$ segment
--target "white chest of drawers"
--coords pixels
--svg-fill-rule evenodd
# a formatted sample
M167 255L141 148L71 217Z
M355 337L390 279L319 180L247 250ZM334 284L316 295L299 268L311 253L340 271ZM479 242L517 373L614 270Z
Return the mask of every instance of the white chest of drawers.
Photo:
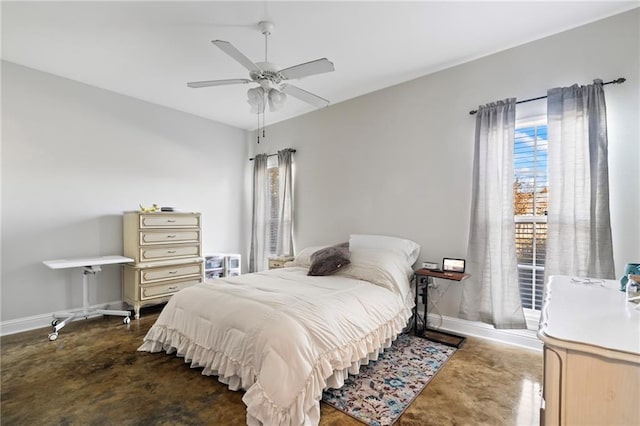
M541 425L640 425L640 312L630 303L626 301L625 293L618 291L619 281L575 279L565 276L552 276L546 286L545 298L538 336L544 343L544 383L541 413Z
M201 246L201 213L188 213L166 212L146 213L145 212L124 212L123 227L124 255L134 259L133 263L125 265L123 275L123 298L125 302L134 307L136 320L142 306L166 302L173 294L182 289L202 282L204 273Z

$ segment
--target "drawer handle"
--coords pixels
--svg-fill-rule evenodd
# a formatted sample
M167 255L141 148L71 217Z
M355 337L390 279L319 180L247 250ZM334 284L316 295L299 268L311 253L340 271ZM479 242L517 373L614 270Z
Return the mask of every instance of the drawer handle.
M174 223L177 221L174 219L167 219L167 223Z
M168 287L168 290L174 290L178 289L178 286L172 286Z
M177 271L169 271L168 274L173 275L173 274L177 274L179 272Z
M176 250L167 250L168 255L169 254L173 254L176 253Z

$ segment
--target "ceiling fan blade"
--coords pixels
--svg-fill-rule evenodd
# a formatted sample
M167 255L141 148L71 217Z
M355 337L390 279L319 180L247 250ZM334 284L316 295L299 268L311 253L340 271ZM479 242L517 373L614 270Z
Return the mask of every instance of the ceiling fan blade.
M227 79L223 80L214 80L206 81L190 82L186 85L191 88L200 88L205 87L226 85L241 84L246 84L252 82L251 80L247 79Z
M222 50L250 71L258 73L262 73L262 70L252 61L237 49L230 43L226 41L219 40L215 40L211 42Z
M292 85L286 84L281 85L281 91L285 93L317 107L326 107L330 102L323 98L311 93Z
M331 72L335 70L333 63L326 58L320 59L297 65L282 70L278 73L285 79L297 79L316 74Z

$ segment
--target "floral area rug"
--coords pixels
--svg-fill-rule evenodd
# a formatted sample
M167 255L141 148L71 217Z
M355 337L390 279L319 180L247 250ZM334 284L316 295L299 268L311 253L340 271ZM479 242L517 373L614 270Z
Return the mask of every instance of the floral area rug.
M339 389L329 389L324 392L322 401L371 426L384 426L393 424L453 354L457 349L422 338L404 334L399 337L378 359L361 368L358 376L349 376L344 386Z

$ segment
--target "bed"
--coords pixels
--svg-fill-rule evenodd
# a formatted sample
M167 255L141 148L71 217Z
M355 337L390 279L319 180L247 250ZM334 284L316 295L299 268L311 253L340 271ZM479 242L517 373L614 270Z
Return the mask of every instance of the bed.
M247 407L247 425L317 425L320 417L319 402L324 388L341 388L348 374L357 374L360 366L376 359L407 325L415 302L410 283L412 258L399 250L352 246L349 252L350 263L329 276L309 276L311 254L317 252L319 248L310 248L302 251L289 267L211 281L184 289L173 296L146 335L138 351L174 353L195 368L202 368L203 375L215 375L232 390L246 390L243 400Z

